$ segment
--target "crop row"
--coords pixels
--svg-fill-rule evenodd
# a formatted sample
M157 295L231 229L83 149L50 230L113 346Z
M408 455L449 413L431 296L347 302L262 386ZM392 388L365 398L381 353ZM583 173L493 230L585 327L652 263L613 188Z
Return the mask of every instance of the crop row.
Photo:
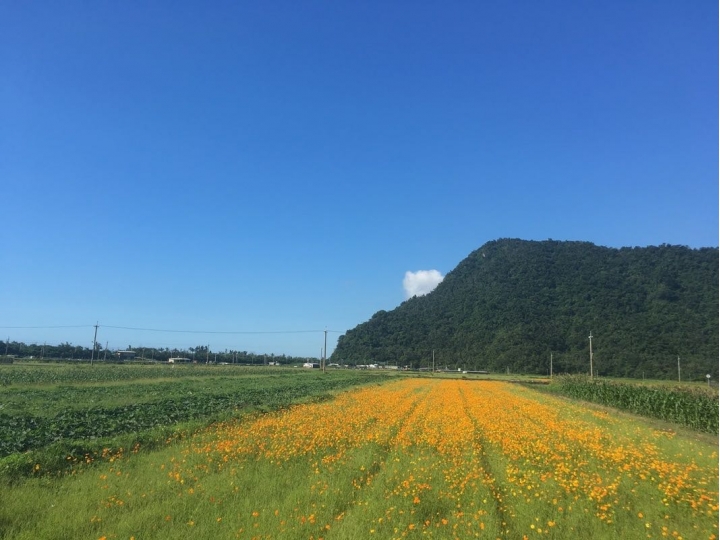
M563 395L624 410L637 414L677 423L696 430L718 434L718 396L707 393L659 385L655 386L623 383L598 379L592 379L582 376L562 376L555 379L549 389Z
M356 372L354 377L317 377L309 376L277 379L272 385L238 377L236 390L222 394L212 393L206 389L198 392L161 398L145 403L108 407L69 408L48 416L0 413L0 457L20 452L41 448L61 440L86 440L145 430L201 418L210 418L244 408L261 406L268 409L282 408L306 396L317 396L330 391L377 379L377 376L371 376ZM170 386L167 393L173 394Z
M10 365L0 367L0 386L34 384L89 383L117 382L131 380L159 378L168 378L172 379L190 377L200 377L224 375L255 373L268 373L268 369L280 372L280 368L252 368L233 366L216 366L194 365L185 366L163 365L123 365L98 363L92 366L88 364L74 365L66 365L46 364L34 366Z
M17 386L5 388L0 392L0 412L12 415L34 415L46 417L65 411L95 408L115 408L127 405L137 405L162 399L181 398L194 395L213 395L236 394L243 388L264 388L271 390L288 386L288 381L276 375L261 375L243 376L239 370L235 376L229 376L170 379L148 379L106 383L69 384ZM296 371L292 375L312 382L313 374Z

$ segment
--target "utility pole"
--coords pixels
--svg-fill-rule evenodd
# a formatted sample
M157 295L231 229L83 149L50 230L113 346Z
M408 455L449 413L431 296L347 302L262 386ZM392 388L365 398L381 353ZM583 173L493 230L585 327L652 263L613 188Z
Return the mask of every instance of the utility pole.
M593 358L592 345L592 341L593 335L592 337L592 332L590 332L589 340L590 344L590 377L592 380L593 376Z
M108 342L106 340L106 345L104 353L104 360L106 360L108 346Z
M681 377L680 362L680 358L678 355L677 359L678 371L678 382L681 382Z
M553 353L551 353L550 364L550 377L552 380L553 372Z
M324 332L324 339L323 358L322 367L323 373L325 373L326 365L326 360L327 340L327 329L325 329Z
M435 369L435 361L434 348L432 351L432 372L434 375Z
M8 350L9 340L10 338L8 337L6 341L5 356L9 355L8 354Z
M206 356L206 364L210 363L209 362L209 344L207 345Z
M95 329L93 345L93 349L91 355L91 367L93 364L94 358L94 354L97 347L97 339L98 323L96 320L96 325L94 325Z

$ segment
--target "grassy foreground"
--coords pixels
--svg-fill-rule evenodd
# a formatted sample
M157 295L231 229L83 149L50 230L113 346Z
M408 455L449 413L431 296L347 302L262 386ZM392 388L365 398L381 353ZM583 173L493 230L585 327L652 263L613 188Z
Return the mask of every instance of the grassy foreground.
M586 408L522 386L490 381L406 379L344 392L331 401L304 404L248 418L227 420L153 452L109 451L92 467L78 468L63 477L39 476L0 489L0 533L3 538L131 539L232 538L278 539L437 538L716 538L718 531L718 465L717 440L657 430L632 420Z

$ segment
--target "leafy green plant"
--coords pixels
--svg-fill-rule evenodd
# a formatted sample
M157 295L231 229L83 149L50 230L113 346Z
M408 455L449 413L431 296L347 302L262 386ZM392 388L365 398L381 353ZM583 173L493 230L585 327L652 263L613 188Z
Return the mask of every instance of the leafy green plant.
M0 458L52 447L66 448L69 443L83 449L94 448L94 442L129 434L138 436L143 433L196 421L207 423L254 410L276 410L304 400L323 400L333 391L386 378L384 374L361 371L337 371L325 374L298 370L280 370L231 368L227 370L185 368L101 367L97 369L62 369L49 372L40 365L13 373L14 381L22 382L23 387L6 389L0 396ZM55 383L30 385L29 381L47 380L48 372L58 376L49 380Z

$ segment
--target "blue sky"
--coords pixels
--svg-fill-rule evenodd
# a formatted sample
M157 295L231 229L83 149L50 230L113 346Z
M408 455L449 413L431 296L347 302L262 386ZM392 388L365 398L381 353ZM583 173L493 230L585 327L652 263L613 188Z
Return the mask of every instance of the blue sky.
M500 238L581 240L612 247L681 244L693 247L718 246L718 4L712 0L540 2L0 2L0 179L3 224L0 228L0 332L17 341L91 345L95 321L101 324L97 340L114 348L133 346L189 347L208 343L213 350L319 356L326 327L330 353L339 333L403 302L406 271L436 270L444 275L483 243ZM125 330L114 327L239 333L217 334Z

